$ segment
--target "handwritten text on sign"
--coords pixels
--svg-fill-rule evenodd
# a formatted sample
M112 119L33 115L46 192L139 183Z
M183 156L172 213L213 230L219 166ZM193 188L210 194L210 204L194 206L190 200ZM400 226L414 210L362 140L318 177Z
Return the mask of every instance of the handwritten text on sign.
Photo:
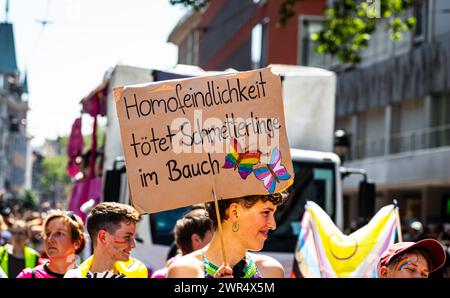
M286 134L280 79L267 68L248 72L166 81L148 84L115 88L115 99L133 204L143 212L156 212L208 201L212 201L212 188L215 183L217 197L225 199L253 194L267 194L284 189L292 183L293 174Z

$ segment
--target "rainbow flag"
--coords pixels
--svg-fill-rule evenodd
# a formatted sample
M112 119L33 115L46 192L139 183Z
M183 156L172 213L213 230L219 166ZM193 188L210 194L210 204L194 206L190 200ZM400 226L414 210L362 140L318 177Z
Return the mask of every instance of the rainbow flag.
M314 202L308 201L305 206L305 211L302 219L300 232L295 254L295 261L294 266L299 266L293 271L300 272L301 277L323 277L327 278L338 277L376 277L378 260L381 255L395 240L398 230L398 214L395 205L391 204L381 208L368 224L349 235L343 234L326 213Z

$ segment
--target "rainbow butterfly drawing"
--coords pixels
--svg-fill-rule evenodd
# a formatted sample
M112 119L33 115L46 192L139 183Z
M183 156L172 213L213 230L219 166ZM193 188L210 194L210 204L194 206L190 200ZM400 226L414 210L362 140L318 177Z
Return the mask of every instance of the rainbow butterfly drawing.
M280 183L280 180L289 180L291 177L284 166L281 163L281 153L276 146L271 153L269 164L264 165L264 167L254 169L254 173L256 178L262 181L265 187L271 195L275 191L276 187L276 183Z
M241 178L245 180L252 172L254 165L258 163L260 158L261 152L257 151L249 152L250 151L243 152L239 143L236 139L232 139L232 143L230 146L230 152L225 158L225 163L222 168L229 169L233 168L235 170L237 169Z

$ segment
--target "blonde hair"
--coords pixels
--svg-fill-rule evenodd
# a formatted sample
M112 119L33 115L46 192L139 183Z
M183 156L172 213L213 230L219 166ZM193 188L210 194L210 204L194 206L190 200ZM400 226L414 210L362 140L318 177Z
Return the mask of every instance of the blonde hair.
M86 238L84 233L84 229L83 222L80 217L76 215L70 211L66 212L58 210L52 210L49 214L45 219L43 225L43 237L45 240L45 232L48 225L50 221L56 218L62 218L67 225L69 226L71 233L72 242L76 241L80 241L80 245L78 249L76 249L75 253L78 254L82 252L86 244Z

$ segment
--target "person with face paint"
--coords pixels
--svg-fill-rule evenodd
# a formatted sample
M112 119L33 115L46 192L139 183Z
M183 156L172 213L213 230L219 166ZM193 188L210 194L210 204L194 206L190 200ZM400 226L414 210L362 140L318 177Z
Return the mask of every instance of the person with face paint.
M83 224L81 218L71 212L55 211L50 213L46 218L43 224L43 233L42 237L44 241L43 245L48 261L31 269L31 268L24 269L16 278L62 278L69 269L75 268L76 255L80 254L83 250L86 242Z
M130 257L131 252L135 245L136 226L140 219L139 213L131 206L113 202L103 202L93 208L87 218L87 229L94 246L94 250L93 255L80 265L78 268L68 271L65 276L67 278L121 278L127 277L136 278L148 278L148 271L145 265L137 259Z
M433 239L426 239L416 242L401 242L393 244L383 253L379 261L378 268L379 277L384 278L428 278L430 273L442 267L445 263L446 257L444 249L440 243Z

